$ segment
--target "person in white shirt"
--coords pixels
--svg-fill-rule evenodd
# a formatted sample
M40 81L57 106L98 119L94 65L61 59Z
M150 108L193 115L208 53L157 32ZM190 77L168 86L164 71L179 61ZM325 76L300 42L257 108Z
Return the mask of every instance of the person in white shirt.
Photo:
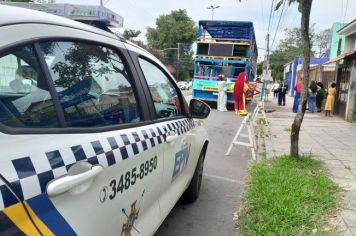
M217 109L220 111L226 112L227 110L226 106L227 102L227 86L226 77L222 74L220 74L219 77L219 81L217 85L218 87L218 92Z
M272 91L274 92L274 98L277 98L278 96L279 87L279 83L277 82L275 82L272 87Z

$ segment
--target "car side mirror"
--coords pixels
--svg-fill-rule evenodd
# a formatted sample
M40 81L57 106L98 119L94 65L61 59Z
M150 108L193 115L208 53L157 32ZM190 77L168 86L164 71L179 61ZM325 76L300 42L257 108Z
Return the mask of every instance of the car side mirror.
M209 116L211 108L210 110L210 108L206 103L200 100L192 98L190 101L189 111L192 118L203 119L207 118Z

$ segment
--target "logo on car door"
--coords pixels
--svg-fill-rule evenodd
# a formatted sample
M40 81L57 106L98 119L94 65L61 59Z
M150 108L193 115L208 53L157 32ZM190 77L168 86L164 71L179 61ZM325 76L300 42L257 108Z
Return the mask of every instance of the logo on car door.
M173 169L172 182L179 176L186 167L188 162L190 150L190 144L188 147L188 144L183 144L183 145L180 150L175 155L174 167Z
M121 236L131 236L131 231L133 228L136 232L140 233L140 231L136 228L134 224L137 219L138 219L140 210L140 205L144 195L145 191L144 189L141 196L141 197L137 205L137 200L136 200L131 204L130 208L130 212L128 215L123 207L122 212L127 218L127 222L123 224L121 234Z

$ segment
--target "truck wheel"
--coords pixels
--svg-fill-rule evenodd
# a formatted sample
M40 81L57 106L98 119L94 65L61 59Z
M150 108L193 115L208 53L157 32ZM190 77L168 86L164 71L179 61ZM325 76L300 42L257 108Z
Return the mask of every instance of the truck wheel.
M206 150L203 150L200 155L194 174L190 184L186 191L184 193L183 197L186 202L190 203L194 202L198 199L200 192L201 185L203 172L204 165L205 151Z

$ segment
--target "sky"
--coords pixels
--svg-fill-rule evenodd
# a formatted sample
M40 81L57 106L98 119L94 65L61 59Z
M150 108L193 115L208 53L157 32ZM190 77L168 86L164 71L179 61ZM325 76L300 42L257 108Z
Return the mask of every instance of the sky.
M210 20L212 16L211 11L206 8L211 5L220 7L214 11L214 20L251 21L254 23L256 37L259 50L259 57L263 57L265 53L266 43L266 36L268 32L269 18L272 0L241 0L241 3L237 0L137 0L103 0L105 6L120 15L124 18L124 25L121 33L125 29L141 30L140 40L144 40L147 26L154 27L156 18L163 14L169 14L172 10L185 9L190 17L196 22L200 20ZM315 23L315 30L319 31L330 28L334 22L343 22L347 23L356 18L356 0L314 0L312 6L310 23ZM280 39L284 37L283 29L287 28L300 27L300 15L295 4L290 5L286 4L282 16L280 17L282 9L273 12L270 27L270 44L271 50L276 48ZM76 4L99 5L101 0L71 0L70 4ZM70 1L57 0L56 3L67 3ZM281 19L277 29L279 19Z

